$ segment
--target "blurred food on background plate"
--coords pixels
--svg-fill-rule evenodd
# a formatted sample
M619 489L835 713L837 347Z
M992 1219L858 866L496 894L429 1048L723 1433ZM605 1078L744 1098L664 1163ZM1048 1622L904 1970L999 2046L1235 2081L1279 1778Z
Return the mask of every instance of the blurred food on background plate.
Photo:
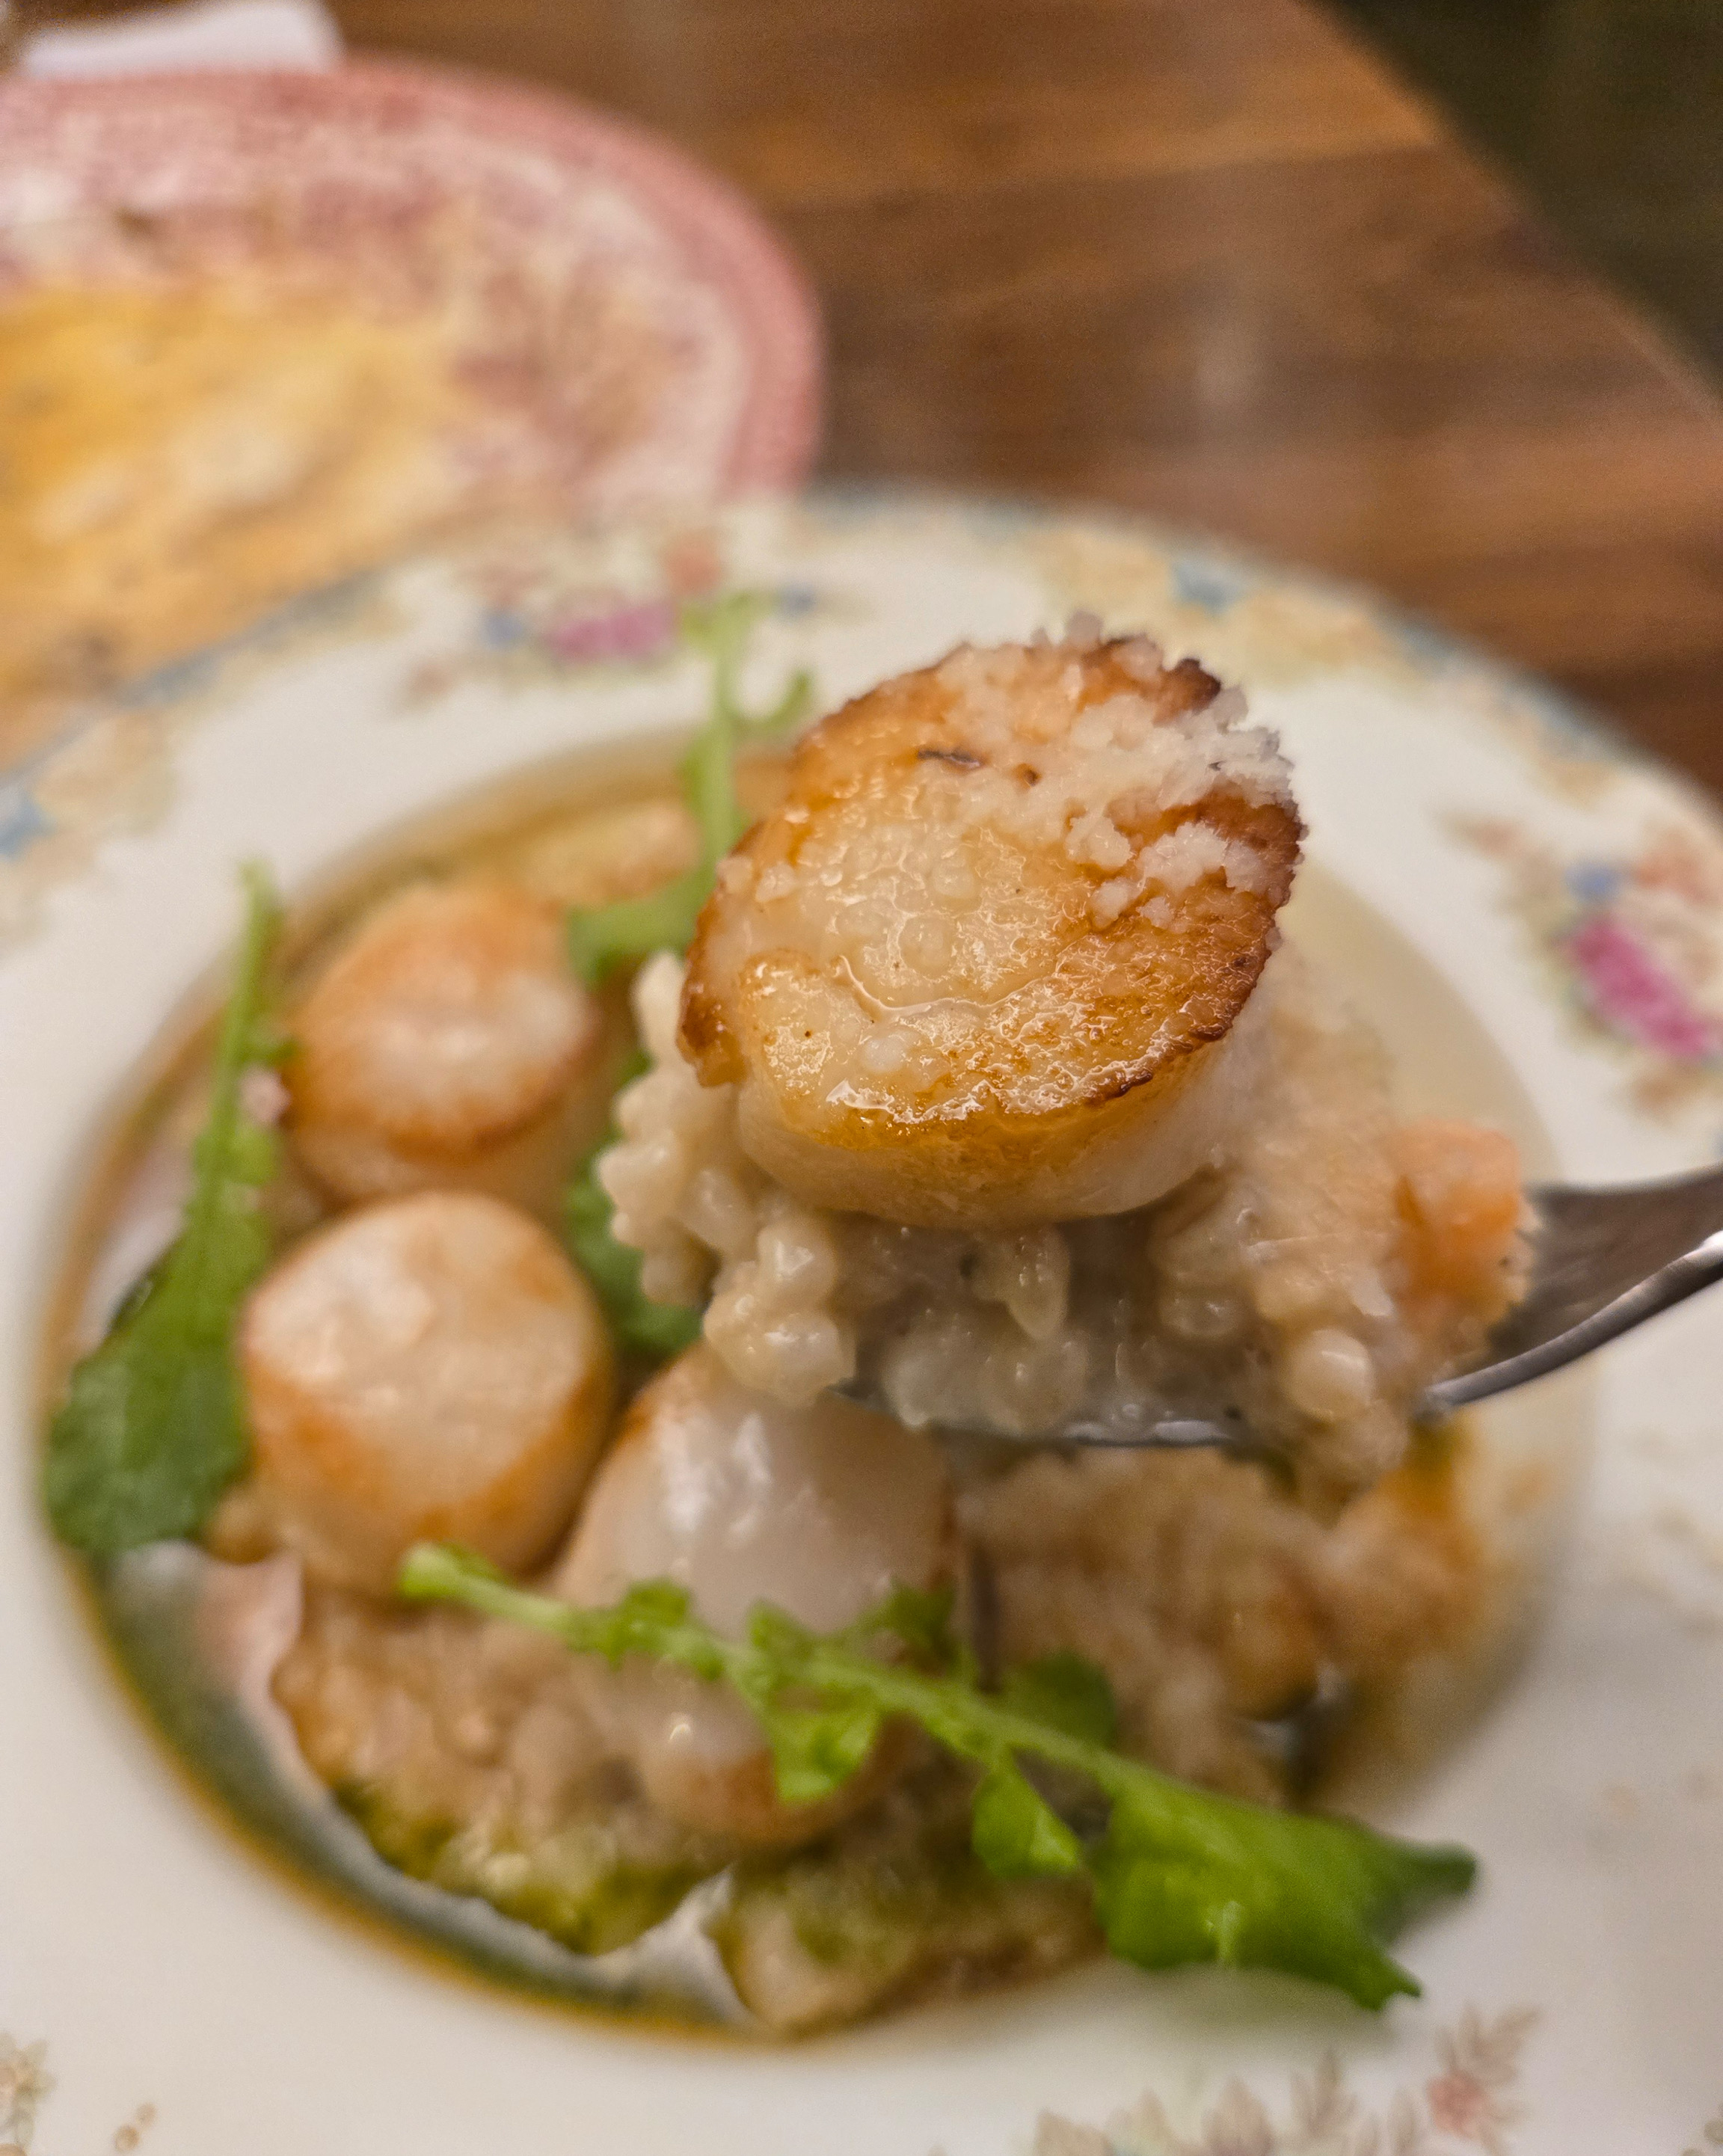
M816 332L800 280L745 207L678 157L618 124L531 93L478 86L431 70L357 64L326 74L189 74L150 80L0 84L0 573L9 598L0 626L0 757L16 758L51 735L69 706L236 634L297 594L335 584L456 526L490 518L600 516L795 482L811 454L817 404Z

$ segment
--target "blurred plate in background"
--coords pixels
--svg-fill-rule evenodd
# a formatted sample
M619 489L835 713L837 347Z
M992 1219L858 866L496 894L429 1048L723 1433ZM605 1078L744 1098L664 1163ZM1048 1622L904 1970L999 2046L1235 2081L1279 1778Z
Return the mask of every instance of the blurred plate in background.
M326 73L213 73L89 82L0 82L0 763L13 763L54 737L74 703L233 634L286 600L380 563L432 534L490 518L602 516L795 485L817 439L820 367L816 314L801 277L748 207L721 182L635 128L543 94L417 66L357 63Z

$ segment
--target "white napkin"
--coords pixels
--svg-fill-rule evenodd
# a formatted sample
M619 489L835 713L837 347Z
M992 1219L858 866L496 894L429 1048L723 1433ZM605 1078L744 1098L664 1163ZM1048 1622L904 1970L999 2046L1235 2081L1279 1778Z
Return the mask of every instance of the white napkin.
M149 72L254 68L325 69L339 64L344 47L336 23L317 0L185 0L180 3L41 31L21 41L16 59L18 72L38 78L65 78Z

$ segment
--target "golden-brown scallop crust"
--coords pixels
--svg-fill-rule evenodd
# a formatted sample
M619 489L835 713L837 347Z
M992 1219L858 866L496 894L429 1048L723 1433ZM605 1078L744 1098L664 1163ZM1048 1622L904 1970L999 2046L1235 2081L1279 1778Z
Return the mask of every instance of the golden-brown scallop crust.
M705 1084L741 1084L743 1141L772 1173L808 1199L929 1224L981 1214L999 1222L1113 1209L1088 1177L1146 1120L1171 1107L1208 1065L1243 1010L1276 942L1275 915L1289 895L1304 833L1295 810L1285 798L1254 798L1218 774L1214 789L1192 806L1141 811L1131 835L1149 840L1196 819L1252 849L1261 865L1256 888L1238 888L1211 873L1157 907L1135 905L1098 926L1092 903L1106 873L1056 845L1028 849L1010 835L987 831L968 850L977 886L973 907L952 911L961 936L969 921L1032 907L1039 961L982 1009L953 1000L947 1023L916 1011L938 1053L933 1083L833 1085L830 1041L863 1008L879 1012L841 967L736 927L767 870L790 870L823 834L877 824L935 825L984 757L940 664L882 684L820 722L793 752L784 801L748 833L737 851L748 870L722 878L698 924L682 1007L680 1042ZM1138 640L1025 647L1028 680L1041 686L1074 664L1081 672L1072 716L1117 696L1146 699L1159 725L1207 708L1220 685L1189 658L1145 679ZM1038 783L1030 762L1012 773L1023 787ZM1067 1205L1073 1174L1089 1194Z

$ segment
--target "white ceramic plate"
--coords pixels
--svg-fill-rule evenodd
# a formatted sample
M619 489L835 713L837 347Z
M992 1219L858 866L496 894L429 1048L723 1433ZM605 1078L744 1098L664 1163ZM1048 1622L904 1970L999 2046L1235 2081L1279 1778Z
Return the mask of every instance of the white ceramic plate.
M521 542L408 567L90 719L46 763L0 781L0 1436L7 1480L0 1548L0 2143L49 2155L146 2145L154 2156L1678 2156L1723 2139L1723 1303L1702 1299L1523 1402L1502 1425L1530 1462L1568 1457L1594 1424L1597 1453L1554 1601L1528 1657L1497 1702L1394 1815L1403 1830L1466 1841L1485 1860L1481 1889L1403 1943L1427 1993L1374 2019L1294 1981L1201 1972L1152 1979L1109 1966L780 2051L654 2034L456 1976L302 1892L217 1824L119 1686L34 1502L38 1335L94 1138L228 937L237 859L262 855L300 892L400 824L569 750L690 723L703 685L673 630L677 594L740 583L777 595L755 652L762 685L789 662L813 664L828 703L964 637L1018 636L1082 606L1198 653L1285 732L1310 831L1305 932L1338 952L1399 1050L1411 1095L1506 1118L1538 1167L1600 1180L1679 1168L1713 1156L1723 1128L1723 831L1704 803L1527 684L1346 593L1251 566L1128 522L919 501L834 499L798 510L756 505L614 540Z

